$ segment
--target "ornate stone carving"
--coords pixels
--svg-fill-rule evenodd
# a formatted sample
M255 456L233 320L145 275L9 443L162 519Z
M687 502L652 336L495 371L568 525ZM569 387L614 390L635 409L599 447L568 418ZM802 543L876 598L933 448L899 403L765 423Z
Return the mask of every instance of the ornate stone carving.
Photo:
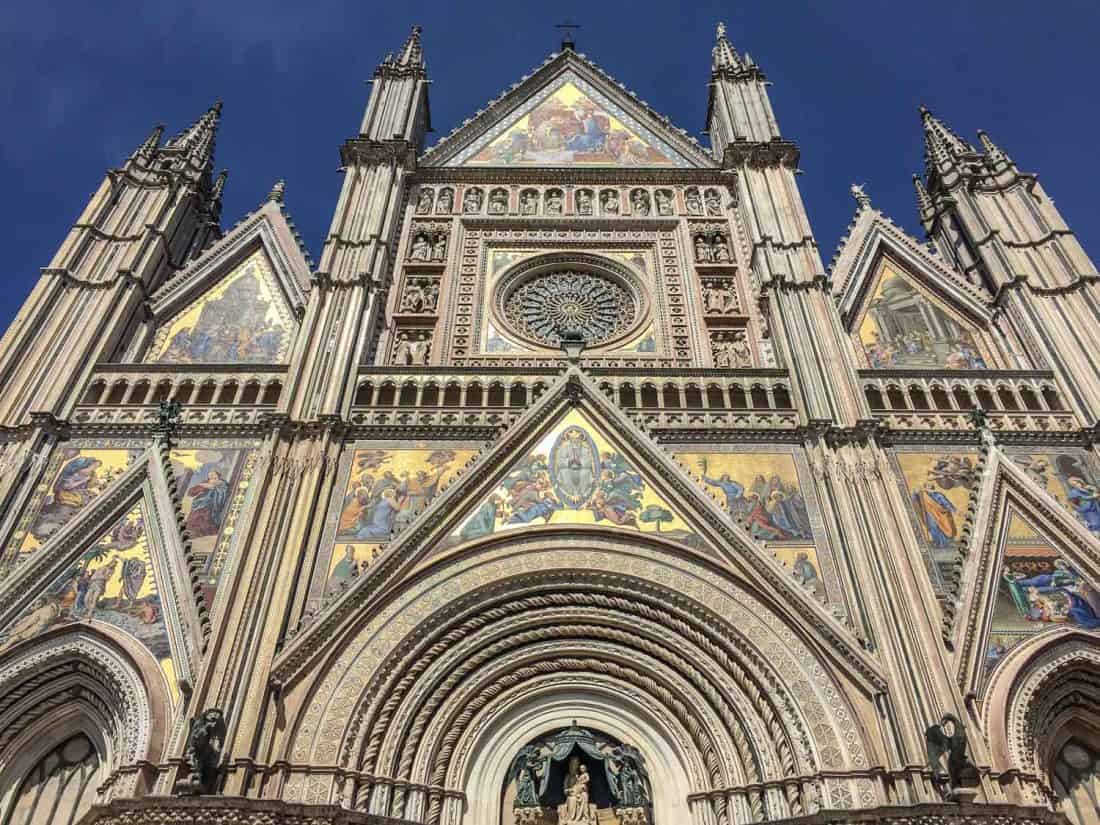
M576 214L583 216L589 216L593 214L593 204L594 196L592 190L588 189L578 189L575 194Z
M719 330L711 332L711 347L714 366L720 369L731 369L752 367L752 355L747 339L747 331L743 329L734 330Z
M643 189L634 189L631 193L630 198L632 211L635 216L645 217L649 215L651 207L649 193Z
M709 278L702 281L702 292L704 311L708 316L725 316L739 314L741 310L738 292L735 281L731 278Z
M614 189L604 189L601 193L600 198L601 210L604 215L618 215L620 212L620 203L619 192Z
M674 214L673 199L674 196L672 190L666 189L657 189L654 194L657 210L657 214L661 216L670 216Z
M421 187L418 193L416 208L416 214L421 215L431 214L434 196L433 190L429 187Z
M711 216L722 216L722 209L721 196L717 188L707 188L704 193L704 200L706 207L707 214Z
M706 229L693 231L692 236L696 262L708 264L729 264L731 259L727 233L722 229Z
M928 761L933 774L933 780L945 797L955 801L972 801L976 795L979 778L975 767L967 755L968 744L965 726L957 717L949 713L943 715L939 723L929 726L925 733Z
M419 314L434 314L437 310L439 295L439 278L431 276L410 275L406 278L399 305L400 313Z
M446 258L447 245L449 234L449 227L436 223L414 223L411 228L410 233L409 249L407 257L409 261L429 263L443 263Z
M520 195L520 213L523 215L532 216L538 214L539 195L537 190L533 189L524 189Z
M688 214L694 216L699 216L704 214L704 209L703 202L698 189L695 187L690 187L685 190L684 196L686 209Z
M492 215L502 215L507 213L508 209L508 193L506 189L502 188L495 188L490 192L488 204L488 213Z
M514 286L502 300L503 314L512 329L525 339L550 347L560 346L564 334L578 332L588 346L598 345L618 337L635 324L639 309L629 291L619 282L601 273L572 270L558 270L539 274Z
M404 331L398 332L395 338L392 357L393 363L400 365L422 366L427 364L430 352L431 342L431 332L426 330L418 331Z
M188 764L189 772L188 776L177 783L174 790L178 794L216 794L219 779L221 754L226 735L226 727L223 713L220 709L212 708L204 711L196 718L191 721L184 760Z
M545 215L562 215L564 206L564 200L562 191L556 188L547 190L546 196Z
M452 214L454 206L454 190L450 187L445 187L440 189L436 205L436 214Z
M463 208L462 210L464 214L477 214L481 212L483 197L483 193L481 189L477 187L471 187L466 190L463 196Z

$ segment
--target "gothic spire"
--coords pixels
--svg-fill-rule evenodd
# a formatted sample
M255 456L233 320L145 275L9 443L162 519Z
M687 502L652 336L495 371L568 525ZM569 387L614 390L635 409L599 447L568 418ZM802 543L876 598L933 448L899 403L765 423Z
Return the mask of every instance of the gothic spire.
M161 124L156 126L150 134L134 153L134 157L139 157L148 160L160 145L161 140L165 129L165 125Z
M1011 164L1012 162L1005 152L998 147L990 138L984 130L979 129L977 133L985 155L988 160L994 165L1004 163Z
M228 176L228 169L222 169L212 184L210 197L211 201L220 203Z
M414 24L408 37L396 57L392 52L387 54L382 66L385 67L409 70L424 70L425 66L420 36L422 31L422 27Z
M961 138L941 121L932 115L928 109L922 105L919 110L921 115L926 149L926 165L930 171L951 164L954 158L964 154L976 152L974 147Z
M716 70L725 69L739 69L742 64L740 58L726 34L726 25L722 22L718 22L716 33L716 43L712 50L712 69Z
M222 107L222 102L218 101L194 123L166 144L165 148L179 150L187 153L195 165L201 168L207 166L212 163L214 153L216 133L220 122L220 114Z

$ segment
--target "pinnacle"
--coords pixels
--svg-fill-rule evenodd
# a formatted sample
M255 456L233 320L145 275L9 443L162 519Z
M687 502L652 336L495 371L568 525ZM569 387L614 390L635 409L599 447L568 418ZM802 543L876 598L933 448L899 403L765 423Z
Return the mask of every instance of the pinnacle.
M278 203L283 203L285 198L285 190L286 184L284 179L281 179L276 182L267 196L266 200L270 201L274 201Z
M192 161L196 166L205 167L212 163L216 133L220 122L220 115L222 108L222 101L218 100L197 120L189 127L168 142L164 148L182 150L192 156Z
M741 61L727 35L726 25L722 22L718 22L716 30L716 43L712 50L712 69L732 69L741 67Z
M408 67L421 67L424 65L423 58L423 54L420 36L422 32L422 27L418 25L413 25L409 36L405 42L401 50L400 55L395 62L398 65Z

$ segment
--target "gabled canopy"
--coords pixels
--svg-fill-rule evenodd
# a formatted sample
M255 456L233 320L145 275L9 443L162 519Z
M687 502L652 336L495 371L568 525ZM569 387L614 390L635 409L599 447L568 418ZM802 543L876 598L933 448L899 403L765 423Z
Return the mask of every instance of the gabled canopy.
M533 74L527 76L424 154L420 163L429 166L483 166L487 167L550 166L708 168L716 165L697 143L596 66L584 56L569 49L551 55Z

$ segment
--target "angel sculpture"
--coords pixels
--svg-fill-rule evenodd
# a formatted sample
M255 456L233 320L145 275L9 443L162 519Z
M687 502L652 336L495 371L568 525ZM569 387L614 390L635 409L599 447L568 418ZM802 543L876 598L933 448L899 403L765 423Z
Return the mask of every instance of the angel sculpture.
M967 756L967 738L964 724L954 715L948 713L943 715L939 723L928 727L925 734L928 761L933 774L933 782L944 789L945 796L956 798L973 795L970 791L977 783L976 769Z
M624 744L615 748L611 755L612 764L618 769L614 777L612 791L616 798L619 807L626 808L643 807L649 803L647 787L648 775L645 769L642 755L636 748Z
M188 777L177 784L177 793L211 794L216 792L221 754L227 731L223 713L220 709L212 708L204 711L190 723L187 748L184 758L189 766L190 772Z
M532 745L527 745L521 749L514 759L508 771L508 781L516 780L516 794L513 804L513 808L527 808L540 807L541 803L538 797L538 789L537 780L542 759L538 748Z

